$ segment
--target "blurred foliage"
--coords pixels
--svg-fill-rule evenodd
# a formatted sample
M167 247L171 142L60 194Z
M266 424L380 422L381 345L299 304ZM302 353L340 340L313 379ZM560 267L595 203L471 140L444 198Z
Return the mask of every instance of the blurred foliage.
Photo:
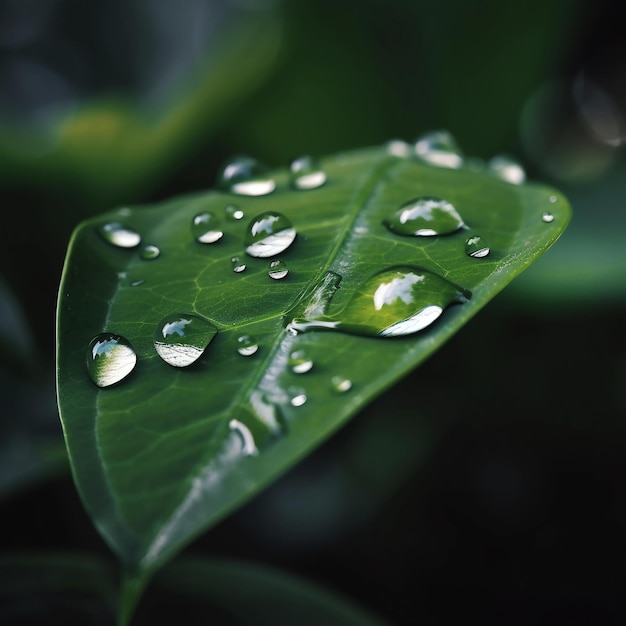
M0 269L1 420L4 551L85 550L109 557L80 504L62 459L48 466L38 444L62 446L53 388L54 316L56 292L70 231L82 218L116 205L155 200L211 186L224 159L243 151L278 166L300 153L325 154L400 137L410 141L429 128L449 128L467 154L485 158L506 151L525 162L529 176L560 188L571 201L575 215L567 232L546 257L518 279L452 343L371 406L315 454L189 549L199 553L251 558L308 574L399 623L457 623L453 604L484 624L622 624L626 510L624 495L625 337L623 122L626 112L624 40L617 1L531 0L518 6L494 1L304 0L296 2L190 0L184 5L163 1L0 0L0 192L4 209ZM384 443L386 462L368 466L369 448Z

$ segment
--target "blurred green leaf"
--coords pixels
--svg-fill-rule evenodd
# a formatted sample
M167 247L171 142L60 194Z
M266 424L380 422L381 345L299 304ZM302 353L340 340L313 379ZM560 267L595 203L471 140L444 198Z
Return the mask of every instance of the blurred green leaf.
M569 220L568 203L554 190L534 185L513 185L487 173L432 167L420 159L396 157L379 147L324 159L327 184L312 190L293 190L284 169L271 174L279 190L266 196L248 197L228 192L212 192L183 197L151 207L117 210L81 224L72 238L60 289L58 309L58 382L61 416L77 487L97 527L129 570L129 587L138 592L150 573L194 538L287 469L369 401L426 358L557 239ZM451 234L431 237L401 236L384 225L405 202L423 196L442 197L456 206L466 224ZM267 253L286 262L290 273L281 280L271 280L267 259L245 250L247 230L268 212L278 212L296 228L294 245ZM217 330L215 338L200 335L199 350L211 343L191 367L172 367L156 353L171 328L187 341L184 325L203 328L202 318ZM104 364L87 351L107 344L123 359L95 374L96 387L88 377L86 361ZM415 332L414 320L458 300L429 329L410 337L380 338L382 332ZM192 226L199 215L223 236L214 243L195 242ZM491 244L491 253L485 258L471 258L464 249L467 238L478 234ZM238 353L241 335L254 337L259 350L248 358ZM137 237L157 247L161 255L148 261ZM318 324L342 324L333 331L292 332ZM120 232L129 249L112 245L105 239L123 226ZM229 219L229 206L245 212L245 219ZM246 265L244 272L233 271L233 258ZM104 332L103 345L91 342ZM286 325L296 318L306 318L290 328ZM382 305L370 291L384 295ZM549 208L553 220L541 218Z
M154 596L167 593L179 598L179 603L191 601L199 620L206 620L208 616L224 625L285 624L344 626L382 626L383 621L348 599L294 575L264 565L211 558L188 558L175 561L162 570L154 582ZM191 614L191 607L187 604L187 611Z

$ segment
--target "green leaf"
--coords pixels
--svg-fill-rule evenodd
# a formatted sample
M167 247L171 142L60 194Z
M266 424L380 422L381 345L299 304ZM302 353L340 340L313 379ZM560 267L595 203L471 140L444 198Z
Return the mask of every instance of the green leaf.
M178 598L178 604L183 597L186 601L187 612L196 607L196 614L211 615L213 621L218 615L220 624L254 625L262 623L343 626L381 626L384 622L349 600L290 573L286 573L264 565L220 559L186 558L174 562L162 570L154 582L154 596L163 597L164 606L170 604L173 598Z
M556 191L533 184L514 185L485 172L431 166L421 159L396 157L380 147L338 155L322 162L328 181L318 189L294 190L284 169L272 173L276 191L254 198L225 191L198 193L152 206L120 209L83 223L72 238L60 288L58 308L58 384L60 412L76 484L94 523L129 571L144 576L287 469L386 388L425 359L558 238L569 218L569 205ZM410 236L398 234L385 225L406 201L424 197L442 198L455 206L466 226L442 236ZM285 252L265 259L246 254L246 231L257 216L277 211L293 224L297 235ZM153 338L165 325L184 336L186 325L210 342L203 355L190 367L172 367L158 355ZM93 384L86 367L88 345L101 333L106 334L96 351L110 348L121 369L99 368L93 374L103 387ZM402 337L376 336L379 330L388 333L411 330L405 321L425 305L431 315L438 304L444 311L427 329ZM106 242L114 235L116 223L141 235L142 243L128 249ZM480 235L492 252L484 258L472 258L464 252L467 238ZM197 216L206 231L224 233L214 244L195 241L192 224ZM269 278L269 261L284 260L290 273L281 280ZM259 349L249 357L237 353L242 335L253 337ZM144 245L155 245L161 253L156 258L144 259ZM288 228L277 236L283 246L289 239ZM121 232L127 244L137 244L132 234ZM233 204L246 215L234 220ZM550 210L552 222L541 219ZM125 373L119 383L105 386Z

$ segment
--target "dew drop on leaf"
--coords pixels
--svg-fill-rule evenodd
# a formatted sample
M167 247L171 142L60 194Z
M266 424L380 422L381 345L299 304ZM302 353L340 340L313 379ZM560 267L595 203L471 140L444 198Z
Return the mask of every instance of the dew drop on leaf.
M542 213L542 221L545 223L550 223L554 221L554 215L551 213L546 211Z
M231 259L231 263L233 271L233 272L237 273L241 273L245 271L246 269L246 264L242 262L241 261L238 257L232 257Z
M248 227L244 242L247 254L254 257L263 258L274 256L283 252L293 243L296 237L296 231L289 219L277 212L268 212L259 215L252 220Z
M177 313L165 317L158 325L154 335L154 346L160 357L168 364L175 367L188 367L198 360L217 333L217 328L206 319L196 314L183 314Z
M230 191L235 194L249 196L259 196L266 195L274 191L276 185L274 180L269 176L267 167L262 164L254 158L246 156L240 156L227 163L222 171L219 181L219 187L224 190Z
M300 374L309 372L313 367L313 361L304 350L296 350L289 355L289 365L293 373Z
M290 162L290 183L292 187L297 190L309 190L318 188L325 184L327 177L318 160L310 156L302 156Z
M409 201L396 210L384 223L389 230L397 234L408 236L430 236L450 234L466 225L454 206L446 200L429 197L421 197Z
M387 153L394 156L402 158L408 158L411 154L413 150L411 145L405 141L400 139L394 139L387 142L385 146Z
M152 260L158 258L160 254L160 250L157 246L153 245L146 245L142 250L140 255L142 259L147 260Z
M481 236L476 235L468 238L465 243L465 251L468 256L475 258L484 258L490 254L490 249L489 247Z
M509 183L520 185L524 183L526 179L526 174L522 165L513 159L505 155L499 155L492 158L488 163L488 168L491 173L497 177Z
M334 390L339 393L344 393L348 391L352 388L352 381L342 376L335 375L331 379L331 384Z
M242 220L245 215L244 211L235 205L230 204L225 207L225 212L226 216L229 220L236 221Z
M101 226L99 230L100 235L110 244L121 248L133 248L139 245L141 241L141 237L138 233L118 222L111 222Z
M129 341L120 335L109 333L102 333L93 338L89 344L87 352L87 368L89 376L96 385L103 388L116 384L128 376L134 368L137 362L137 356Z
M249 335L243 335L237 338L237 350L240 355L247 357L256 354L259 348L258 344L255 338Z
M281 280L287 277L289 272L287 265L284 261L280 260L275 260L270 262L268 276L274 280Z
M192 224L192 232L195 239L199 242L205 244L211 244L220 240L223 236L223 231L216 227L218 221L214 214L209 212L202 212L193 217Z
M300 387L289 387L288 392L290 399L290 404L295 407L299 407L303 405L307 402L307 397L306 393L304 389Z
M419 138L415 144L415 153L421 158L432 165L456 169L460 168L463 164L463 159L461 151L454 138L447 130L437 130L426 133Z
M242 445L242 454L245 456L253 456L259 453L255 443L254 438L248 427L237 419L230 419L229 426L230 430L236 432L241 439Z

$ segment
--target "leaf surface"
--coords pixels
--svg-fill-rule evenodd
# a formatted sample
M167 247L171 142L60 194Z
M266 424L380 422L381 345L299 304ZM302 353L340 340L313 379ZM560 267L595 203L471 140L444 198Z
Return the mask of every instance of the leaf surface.
M376 396L425 359L558 238L569 218L569 205L556 191L532 184L516 185L474 170L434 167L418 159L395 157L381 147L337 155L321 161L328 180L319 189L294 190L284 169L271 173L277 189L268 195L248 197L225 191L206 191L150 206L119 209L81 224L71 240L58 301L58 396L65 437L78 490L98 529L129 570L148 573L278 476ZM466 226L442 236L406 236L391 231L385 224L406 201L424 197L442 198L455 206ZM187 321L198 315L218 330L199 359L188 367L172 367L155 350L154 335L173 314ZM102 332L125 338L136 355L136 365L119 383L100 388L87 375L87 347ZM246 255L246 232L256 215L278 212L291 222L297 234L292 244L282 253L264 259ZM404 321L421 281L425 284L424 299L442 303L443 314L424 330L400 337L375 336L376 325L387 328ZM103 227L116 222L141 235L141 244L130 248L114 247L101 234ZM195 240L192 227L195 217L207 213L223 237L209 245ZM474 259L465 252L465 240L479 234L490 246L490 255ZM287 264L288 275L276 281L269 276L269 262L278 259ZM242 335L253 337L259 349L249 357L237 352ZM148 261L142 254L145 245L155 245L161 253ZM233 220L233 205L246 215ZM554 220L545 222L541 215L549 210ZM289 324L299 319L298 333ZM243 263L245 271L232 271Z

